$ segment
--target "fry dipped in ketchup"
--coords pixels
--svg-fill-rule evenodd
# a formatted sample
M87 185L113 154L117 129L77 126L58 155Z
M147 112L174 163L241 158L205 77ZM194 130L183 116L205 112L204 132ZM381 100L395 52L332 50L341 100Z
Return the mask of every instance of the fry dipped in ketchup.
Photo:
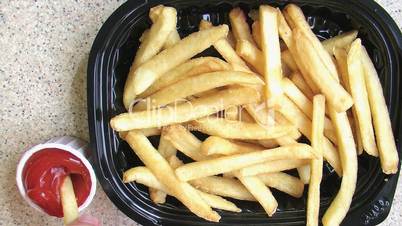
M23 181L27 194L32 201L43 209L48 215L59 217L64 217L63 212L61 188L63 187L67 192L64 196L63 204L75 202L79 206L83 204L89 195L91 188L91 181L89 172L81 160L69 152L60 149L52 148L47 148L35 153L30 157L25 166L23 172ZM69 181L71 177L71 183Z

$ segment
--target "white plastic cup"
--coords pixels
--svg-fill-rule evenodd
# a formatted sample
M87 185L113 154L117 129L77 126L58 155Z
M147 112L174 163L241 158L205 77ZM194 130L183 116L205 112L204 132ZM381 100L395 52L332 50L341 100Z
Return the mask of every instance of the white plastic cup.
M37 205L31 200L27 194L24 186L22 173L24 169L26 163L31 156L35 153L44 149L49 148L54 148L63 150L68 152L80 159L87 169L89 173L91 182L91 187L90 192L83 204L79 206L79 212L85 209L92 201L96 192L96 178L95 173L91 165L85 156L89 157L89 152L87 143L77 138L69 136L64 136L60 137L57 137L50 140L45 143L36 145L25 152L22 156L17 166L16 176L16 180L17 186L21 195L26 202L32 207L42 213L47 214L41 207Z

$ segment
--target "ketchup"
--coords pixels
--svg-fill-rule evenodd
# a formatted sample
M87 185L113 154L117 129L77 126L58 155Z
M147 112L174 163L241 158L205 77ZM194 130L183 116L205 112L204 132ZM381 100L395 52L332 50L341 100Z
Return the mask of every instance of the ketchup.
M33 154L28 160L24 168L22 176L24 184L27 194L32 201L43 209L47 214L58 217L63 217L63 213L62 209L61 200L60 188L66 176L70 175L73 184L78 206L82 205L89 195L91 187L91 181L89 172L81 160L69 152L55 148L47 148Z

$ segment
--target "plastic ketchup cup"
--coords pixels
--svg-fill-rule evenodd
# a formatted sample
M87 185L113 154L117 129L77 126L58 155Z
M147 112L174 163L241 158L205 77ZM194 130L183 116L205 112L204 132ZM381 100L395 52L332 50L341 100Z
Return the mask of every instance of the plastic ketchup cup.
M17 166L16 181L20 193L30 206L39 211L55 217L63 217L62 208L60 198L60 187L66 175L70 175L72 180L79 210L80 212L87 207L92 201L96 191L96 179L94 171L90 163L86 158L87 145L85 142L73 137L66 136L54 138L45 143L34 146L23 154Z

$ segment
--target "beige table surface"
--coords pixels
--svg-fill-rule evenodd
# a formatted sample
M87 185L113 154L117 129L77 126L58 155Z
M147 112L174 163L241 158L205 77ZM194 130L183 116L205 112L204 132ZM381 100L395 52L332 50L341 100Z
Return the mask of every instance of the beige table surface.
M86 101L86 70L88 55L95 36L103 23L108 17L124 1L80 0L37 1L31 0L0 0L0 98L1 102L0 113L0 182L1 186L0 197L0 225L63 225L61 220L42 215L31 208L23 201L17 191L15 183L15 172L16 164L20 156L28 147L56 136L67 135L73 135L88 140L87 112ZM108 199L102 189L99 187L93 203L85 212L98 217L104 225L138 225L123 214ZM399 225L402 220L402 180L399 180L398 187L390 215L382 225ZM380 4L389 12L401 27L402 23L402 0L379 0Z

